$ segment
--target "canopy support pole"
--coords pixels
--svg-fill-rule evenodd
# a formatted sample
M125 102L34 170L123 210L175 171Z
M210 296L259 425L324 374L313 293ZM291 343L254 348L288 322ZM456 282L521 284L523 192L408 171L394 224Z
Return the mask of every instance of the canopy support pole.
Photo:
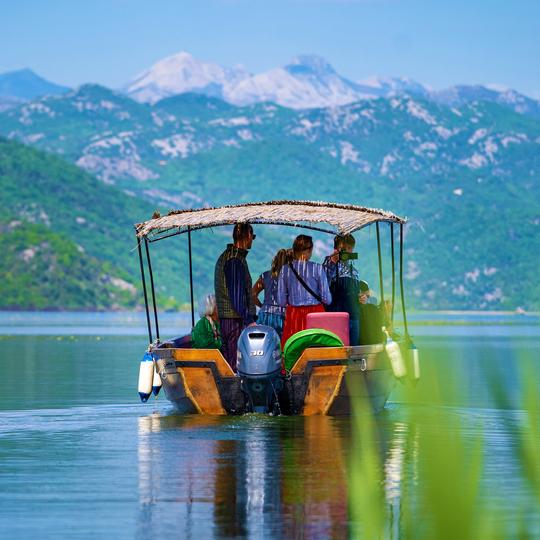
M188 235L188 243L189 265L189 269L190 291L191 313L192 329L195 325L194 308L194 300L193 279L192 256L191 230L189 226L187 231Z
M378 256L379 272L380 292L381 294L380 305L384 305L384 297L383 278L382 263L381 248L380 237L379 224L377 221L376 226L376 232L377 242Z
M145 236L145 245L146 249L147 261L149 272L151 288L154 315L156 331L156 336L158 342L160 340L158 320L157 311L157 307L155 295L155 290L151 262L147 238Z
M153 340L152 337L152 332L150 318L148 300L146 283L145 276L143 258L142 254L141 245L142 239L137 237L137 244L139 256L141 276L145 305L149 342L151 344Z
M405 334L407 341L410 341L410 337L408 331L405 303L405 299L403 283L403 247L404 243L403 238L403 224L400 224L400 279L401 299L403 314L403 318L404 324Z
M394 316L395 292L395 257L394 234L394 225L391 221L390 225L391 245L391 255L392 277L392 292L391 315L391 321L393 324Z

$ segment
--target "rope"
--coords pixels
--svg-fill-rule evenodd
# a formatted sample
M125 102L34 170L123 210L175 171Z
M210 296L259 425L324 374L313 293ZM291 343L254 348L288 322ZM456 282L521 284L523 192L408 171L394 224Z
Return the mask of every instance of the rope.
M145 237L145 245L146 249L147 261L149 272L151 287L152 299L154 315L156 331L156 336L158 343L160 339L157 311L157 307L155 295L155 290L151 262L148 244L148 241Z
M193 279L192 256L191 231L191 228L188 226L188 242L189 264L189 268L190 290L191 313L192 329L195 325L194 308L194 302Z
M384 293L383 282L382 263L381 250L380 239L379 224L377 221L376 226L377 246L378 252L379 274L380 289L381 295L381 299L380 304L384 306Z
M391 246L391 253L392 275L392 292L391 315L391 321L393 324L394 316L395 292L395 258L394 235L394 224L390 222Z
M144 268L142 253L141 246L141 240L138 239L137 246L139 255L141 275L144 297L145 303L145 307L149 340L149 344L152 344L153 340L152 337L151 324L150 320L148 300L146 284Z
M403 224L400 224L400 279L401 301L402 305L405 334L407 341L410 341L410 337L408 331L406 312L405 303L404 289L403 284L403 243L404 245L403 238Z

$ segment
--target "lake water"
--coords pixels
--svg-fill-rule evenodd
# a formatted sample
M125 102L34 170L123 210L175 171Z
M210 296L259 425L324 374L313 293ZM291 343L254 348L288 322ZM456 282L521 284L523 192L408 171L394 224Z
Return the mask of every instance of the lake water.
M0 530L3 538L159 538L165 535L181 538L344 538L353 530L348 479L354 473L351 419L316 417L201 417L176 415L163 396L140 405L136 390L139 360L147 344L143 314L0 313L0 341L2 376L0 380ZM415 486L415 468L434 458L415 442L419 432L435 435L458 426L467 443L483 433L482 500L516 510L500 516L504 525L517 530L525 512L529 530L540 536L540 512L531 491L518 473L520 465L515 450L525 426L521 402L520 366L527 365L529 379L540 380L540 328L538 318L472 316L473 326L439 324L460 322L464 315L448 315L435 325L423 325L419 314L410 327L423 357L423 377L412 398L401 388L396 388L386 408L376 419L385 502L391 517L388 538L400 538L403 486ZM185 314L164 316L161 336L176 336L189 323ZM442 369L445 375L439 382L443 403L434 404L428 386ZM504 400L492 389L493 373L504 386ZM460 394L445 391L454 383L459 384Z

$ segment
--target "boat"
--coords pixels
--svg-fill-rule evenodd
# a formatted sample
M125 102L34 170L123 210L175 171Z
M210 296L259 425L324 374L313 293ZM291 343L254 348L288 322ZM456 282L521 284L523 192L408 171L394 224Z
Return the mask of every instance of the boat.
M403 287L403 244L405 219L387 211L346 204L306 201L270 201L217 207L173 211L163 216L156 214L149 220L135 225L148 332L149 346L141 364L139 392L143 401L147 400L152 390L156 396L162 386L166 397L180 413L191 413L207 415L236 415L251 412L292 415L348 415L356 404L369 406L375 412L383 409L398 378L403 378L407 363L415 378L419 377L418 354L408 333ZM150 252L151 244L179 235L187 235L192 327L195 323L193 293L192 236L197 230L233 225L237 223L249 223L253 225L276 225L312 230L330 234L350 234L375 224L378 254L381 302L384 302L380 228L386 223L390 230L392 270L392 320L395 292L395 229L399 228L399 278L405 331L399 347L392 340L368 345L348 346L307 346L289 370L284 368L278 345L269 327L257 326L245 329L239 341L244 339L238 374L233 371L219 350L186 348L181 339L162 342L160 338L158 313ZM396 369L402 353L408 361ZM260 356L255 363L253 355Z

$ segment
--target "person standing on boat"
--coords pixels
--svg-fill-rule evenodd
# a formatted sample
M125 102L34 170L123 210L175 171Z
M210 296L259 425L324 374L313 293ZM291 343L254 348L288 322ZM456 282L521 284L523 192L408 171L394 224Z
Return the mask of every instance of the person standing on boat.
M252 281L246 258L256 236L251 225L247 223L237 223L233 230L233 243L228 245L216 262L215 271L215 291L223 344L221 350L225 358L233 370L236 370L237 350L238 339L243 329L250 324L254 324L256 311L252 295Z
M281 343L282 349L290 336L306 328L306 319L308 314L314 312L325 312L325 305L329 305L332 299L325 271L321 265L310 261L313 249L313 241L311 236L299 235L293 242L293 256L294 260L283 267L278 280L278 304L286 308L283 333Z
M367 282L361 280L359 283L359 297L360 319L359 323L360 327L360 345L370 345L382 343L384 338L382 330L384 323L379 306L370 302L370 297L373 297L373 292L371 291Z
M253 298L254 302L260 309L257 320L258 324L266 325L274 328L281 339L285 315L285 308L279 305L277 297L278 284L278 280L282 267L292 260L292 250L284 249L280 249L276 254L272 260L271 269L261 274L253 287ZM262 304L257 296L264 290L264 301Z
M359 286L360 282L358 273L352 262L354 260L351 256L355 246L355 238L350 234L346 235L337 235L334 239L334 252L325 258L323 264L327 277L332 297L332 303L328 307L328 311L335 312L347 312L349 315L349 337L351 345L359 345L360 320L360 307L358 299L359 295Z

